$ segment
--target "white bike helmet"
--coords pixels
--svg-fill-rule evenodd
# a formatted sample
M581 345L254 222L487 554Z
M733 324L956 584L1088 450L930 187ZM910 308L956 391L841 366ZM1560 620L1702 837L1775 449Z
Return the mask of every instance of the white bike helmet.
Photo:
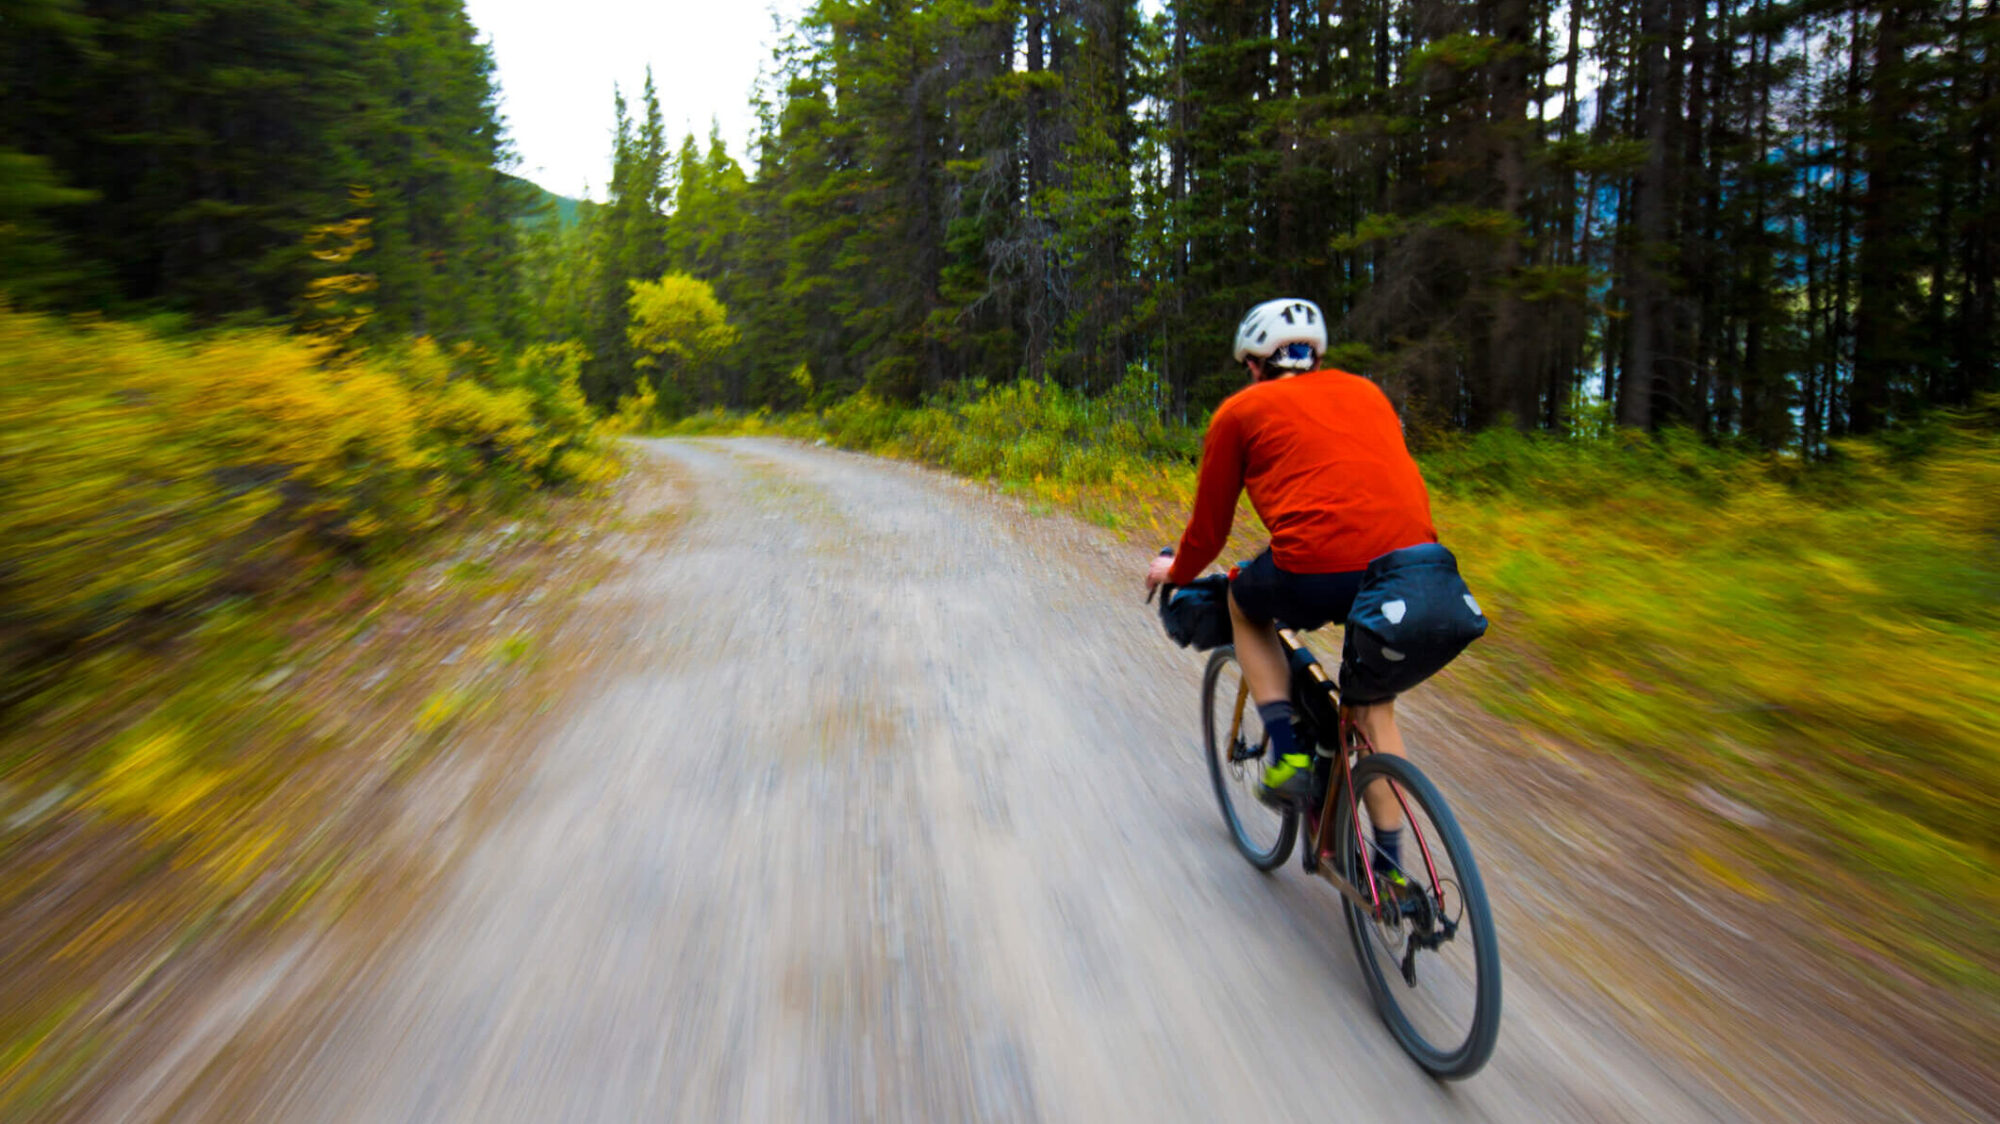
M1239 364L1254 356L1280 369L1293 370L1312 370L1326 350L1328 342L1324 316L1318 306L1311 301L1294 298L1282 298L1261 303L1248 312L1237 328L1233 359Z

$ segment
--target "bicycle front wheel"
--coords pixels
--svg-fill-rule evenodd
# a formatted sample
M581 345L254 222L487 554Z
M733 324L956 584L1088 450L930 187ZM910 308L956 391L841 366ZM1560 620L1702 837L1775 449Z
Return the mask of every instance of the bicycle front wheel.
M1336 868L1366 893L1366 865L1395 868L1408 884L1394 891L1380 874L1376 884L1394 900L1375 913L1343 899L1348 928L1370 990L1390 1031L1422 1067L1439 1078L1463 1079L1485 1065L1496 1043L1501 1009L1501 968L1491 913L1472 851L1442 795L1415 765L1400 757L1371 753L1353 766L1352 779L1356 794L1379 786L1396 795L1392 820L1403 820L1399 861L1390 865L1375 846L1374 826L1364 800L1353 810L1343 795L1336 813ZM1353 812L1362 819L1358 836Z
M1292 852L1299 819L1295 812L1272 809L1257 799L1265 765L1269 759L1268 740L1231 645L1215 648L1205 671L1202 693L1203 722L1209 770L1223 816L1239 851L1257 870L1270 871L1283 864Z

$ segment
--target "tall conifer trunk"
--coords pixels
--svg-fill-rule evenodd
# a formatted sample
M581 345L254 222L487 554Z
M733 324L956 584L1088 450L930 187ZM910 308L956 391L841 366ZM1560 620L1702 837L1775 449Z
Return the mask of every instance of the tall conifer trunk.
M1855 362L1850 403L1852 432L1865 435L1880 429L1892 415L1892 393L1905 369L1909 347L1910 316L1906 301L1907 250L1906 117L1911 108L1905 72L1906 37L1911 25L1910 0L1896 0L1879 8L1866 126L1862 147L1867 183L1860 205L1860 237L1855 334Z
M1666 332L1665 285L1656 259L1666 234L1667 205L1668 85L1666 40L1669 0L1636 0L1640 15L1643 133L1648 149L1636 186L1637 238L1629 259L1632 302L1629 330L1628 360L1619 391L1618 418L1621 425L1648 429L1656 422L1655 401L1661 389L1662 345Z

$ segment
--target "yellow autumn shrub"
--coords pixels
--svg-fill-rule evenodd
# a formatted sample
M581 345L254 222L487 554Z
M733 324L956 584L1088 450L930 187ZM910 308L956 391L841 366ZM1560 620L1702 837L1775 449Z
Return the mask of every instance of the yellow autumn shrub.
M60 321L0 308L0 604L0 672L31 660L46 663L53 651L218 592L256 586L270 563L314 552L352 551L424 531L464 505L464 497L481 488L532 487L607 471L575 382L580 351L543 348L508 363L486 357L448 356L426 340L389 355L338 355L327 346L275 331L232 332L192 341L168 339L128 324Z

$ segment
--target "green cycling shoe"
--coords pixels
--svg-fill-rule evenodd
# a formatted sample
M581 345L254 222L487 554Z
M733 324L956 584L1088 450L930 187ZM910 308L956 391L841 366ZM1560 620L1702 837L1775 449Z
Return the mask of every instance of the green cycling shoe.
M1377 892L1392 915L1413 916L1418 912L1426 895L1394 864L1378 853L1371 862Z
M1258 794L1260 801L1275 808L1294 809L1309 807L1316 796L1311 755L1303 753L1285 754L1264 770Z

